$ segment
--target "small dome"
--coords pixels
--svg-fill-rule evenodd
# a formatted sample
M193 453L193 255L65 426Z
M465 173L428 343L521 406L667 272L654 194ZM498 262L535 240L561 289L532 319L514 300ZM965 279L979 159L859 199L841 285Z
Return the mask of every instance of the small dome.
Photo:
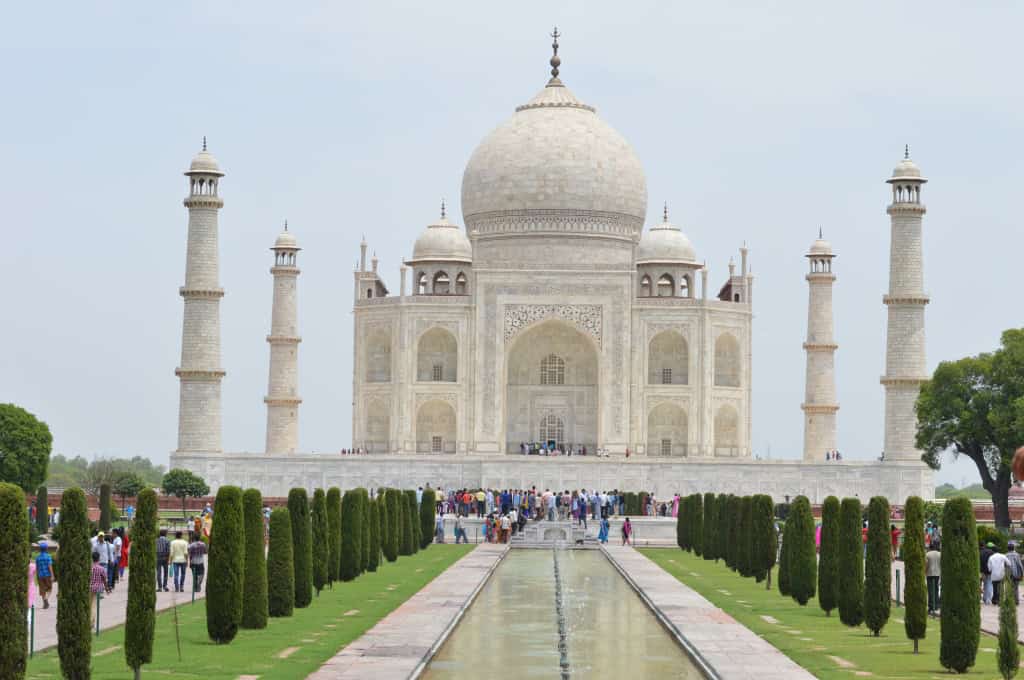
M293 249L297 250L299 249L296 238L286 229L277 238L274 245L274 249Z
M666 214L663 222L649 229L641 238L637 247L637 264L648 263L681 263L696 264L696 253L690 241L680 229L669 223Z
M190 167L186 175L197 174L210 174L220 176L224 175L213 155L206 150L204 142L204 149L197 154L191 162Z
M412 261L459 261L468 263L472 261L472 248L469 240L464 231L458 226L451 223L443 216L439 221L432 224L418 237L414 245Z
M915 180L923 183L927 181L922 175L920 169L909 157L909 147L905 152L905 156L894 169L892 176L887 182L892 183L898 181Z
M829 241L823 239L820 237L812 243L809 252L810 255L832 255L832 247Z

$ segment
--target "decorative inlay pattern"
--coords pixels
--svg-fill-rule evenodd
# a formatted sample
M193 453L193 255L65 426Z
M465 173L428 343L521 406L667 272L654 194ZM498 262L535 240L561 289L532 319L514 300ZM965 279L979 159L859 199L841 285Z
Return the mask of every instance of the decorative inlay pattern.
M626 214L592 210L534 209L521 209L487 212L466 216L467 224L480 237L485 237L490 234L570 232L575 233L591 233L602 236L634 239L641 233L643 225L642 219Z
M504 339L507 345L519 332L538 321L549 319L558 319L571 323L579 330L591 336L600 348L602 341L602 306L593 304L572 305L548 304L535 305L525 304L511 304L505 306L504 317Z

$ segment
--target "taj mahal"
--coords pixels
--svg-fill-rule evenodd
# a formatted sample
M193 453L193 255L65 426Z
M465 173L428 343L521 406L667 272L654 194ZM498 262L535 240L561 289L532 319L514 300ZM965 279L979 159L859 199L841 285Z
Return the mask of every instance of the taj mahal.
M933 496L933 478L914 446L914 403L919 385L926 378L922 247L923 175L906 152L890 177L890 287L883 299L888 315L886 361L880 387L885 396L884 455L881 460L825 460L838 449L832 290L837 278L833 248L819 233L806 252L808 293L806 400L794 406L794 425L804 422L804 448L799 458L756 460L751 448L754 285L746 244L738 237L735 259L710 267L664 207L658 221L645 227L649 200L643 166L628 141L562 82L556 30L549 80L480 142L464 167L460 226L442 202L439 217L423 230L400 265L398 290L390 290L364 237L353 282L352 440L353 456L302 453L299 445L298 322L299 240L287 226L271 247L272 303L265 451L231 452L222 446L219 255L218 222L224 173L205 144L188 169L188 227L181 364L178 443L170 465L195 470L213 487L232 483L280 496L292 487L517 487L649 490L661 497L704 491L808 496L815 503L827 496Z

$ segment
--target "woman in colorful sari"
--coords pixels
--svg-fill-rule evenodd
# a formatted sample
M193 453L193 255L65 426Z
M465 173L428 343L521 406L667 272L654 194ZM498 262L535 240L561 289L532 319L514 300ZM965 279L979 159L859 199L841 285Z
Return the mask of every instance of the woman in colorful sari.
M607 543L610 526L609 520L605 517L601 519L600 528L598 536L599 543Z
M673 504L672 509L672 517L674 518L678 517L678 512L680 500L680 495L679 497L678 491L674 496Z

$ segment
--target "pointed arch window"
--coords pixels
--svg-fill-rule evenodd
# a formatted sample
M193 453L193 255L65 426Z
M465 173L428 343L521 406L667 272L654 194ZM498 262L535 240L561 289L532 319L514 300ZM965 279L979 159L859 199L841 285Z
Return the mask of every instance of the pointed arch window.
M565 365L564 360L556 355L552 354L543 358L541 362L540 373L540 379L541 385L561 385L565 384Z

